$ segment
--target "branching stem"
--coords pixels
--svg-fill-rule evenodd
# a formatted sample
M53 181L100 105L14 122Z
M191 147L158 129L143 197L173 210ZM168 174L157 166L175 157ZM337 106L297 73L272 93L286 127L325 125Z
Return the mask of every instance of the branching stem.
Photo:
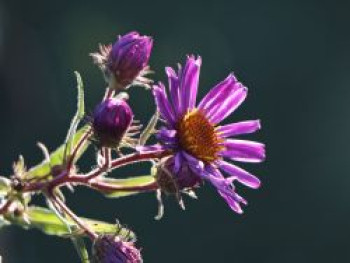
M89 237L93 240L97 238L98 235L92 230L90 228L87 224L76 215L75 214L61 199L57 198L54 194L50 193L49 192L49 197L51 201L73 220L80 228L84 230Z
M51 191L55 188L69 183L74 184L79 184L93 187L94 189L104 191L111 191L115 190L126 191L137 191L141 190L148 191L156 189L156 185L152 184L148 185L134 187L122 186L118 186L99 181L98 177L108 171L108 172L120 167L132 164L138 162L150 161L152 160L161 158L171 154L170 152L166 151L156 151L152 152L139 153L139 152L126 155L111 161L110 163L110 167L106 169L105 166L96 168L87 174L80 175L76 174L72 174L69 170L65 170L57 176L51 180L47 182L41 182L27 183L23 188L22 192L36 192L46 190Z

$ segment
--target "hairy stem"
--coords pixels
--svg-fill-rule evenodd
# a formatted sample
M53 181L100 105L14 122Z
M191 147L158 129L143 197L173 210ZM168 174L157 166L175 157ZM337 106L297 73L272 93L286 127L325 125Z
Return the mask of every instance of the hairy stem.
M67 165L67 170L69 170L69 172L72 168L76 157L79 152L84 145L87 140L89 139L92 134L92 130L90 127L80 139L76 146L73 150L72 154L69 157L69 159Z
M51 193L49 196L50 200L74 221L81 229L85 231L88 236L93 240L97 238L98 235L92 231L88 225L76 215L75 214L62 200L58 198L53 194Z
M169 152L165 151L154 151L156 152L139 153L135 153L127 155L121 157L111 161L110 163L110 167L108 170L109 172L117 168L128 165L138 162L147 161L164 157L170 154ZM100 167L93 170L84 177L88 181L94 178L99 176L107 170L104 167L100 168Z
M155 152L137 153L133 153L116 159L111 161L109 170L104 167L99 167L93 170L89 173L85 175L78 175L70 174L70 171L66 170L50 181L46 182L41 182L27 183L23 188L22 192L36 192L41 191L47 189L50 191L56 187L58 187L68 183L74 183L93 186L96 189L102 189L106 186L97 181L92 182L92 179L96 178L108 171L108 172L120 167L132 164L137 162L148 161L164 157L171 153L167 151L153 151ZM117 189L109 189L112 190L120 190L127 189L124 191L135 191L135 188L129 187L121 187Z
M82 176L80 176L74 178L74 182L84 186L90 187L96 190L103 192L111 192L115 191L128 192L132 192L136 191L138 192L142 191L144 192L153 191L158 189L158 185L157 182L152 182L144 185L138 186L122 186L120 185L110 184L107 182L103 182L97 179L94 179L90 181L86 182Z

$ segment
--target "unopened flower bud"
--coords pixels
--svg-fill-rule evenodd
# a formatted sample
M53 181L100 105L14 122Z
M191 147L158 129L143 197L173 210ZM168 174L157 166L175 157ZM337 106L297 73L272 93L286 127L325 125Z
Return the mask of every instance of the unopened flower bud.
M114 98L110 98L100 103L96 108L93 114L92 125L95 137L98 143L98 145L102 147L117 148L132 123L133 119L133 115L132 111L130 107L125 100Z
M141 36L136 32L131 32L119 37L117 41L111 46L100 46L100 53L94 53L92 56L96 64L98 64L104 73L111 89L117 89L119 90L126 89L131 83L146 84L150 81L143 77L143 75L147 74L149 60L153 43L152 38L147 36Z
M123 241L118 236L110 235L104 235L97 238L94 242L92 248L92 263L142 263L142 260L140 252L134 245L133 242L129 242Z
M157 170L156 179L159 186L162 191L168 194L177 194L180 190L192 188L198 186L202 181L197 174L196 174L190 169L188 165L182 165L179 169L179 171L175 172L175 162L173 157L163 160L163 161Z

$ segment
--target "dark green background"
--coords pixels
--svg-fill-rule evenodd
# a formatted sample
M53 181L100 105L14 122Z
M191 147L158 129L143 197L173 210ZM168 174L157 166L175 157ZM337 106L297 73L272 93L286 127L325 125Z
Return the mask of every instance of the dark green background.
M107 200L97 193L82 189L74 195L69 194L69 204L80 215L113 221L117 217L137 232L146 262L263 262L267 263L310 262L350 262L350 152L350 102L350 1L214 1L210 2L168 1L67 1L35 1L1 0L0 8L0 174L10 175L12 161L23 153L29 167L40 161L41 155L35 143L42 140L52 150L64 139L65 132L75 108L75 82L73 70L80 71L85 82L88 108L90 112L103 93L104 83L99 71L92 63L88 54L96 50L98 43L113 42L117 35L133 30L154 36L155 41L151 63L157 80L165 80L163 67L181 62L188 53L201 54L203 61L199 95L203 96L210 88L232 71L249 87L250 94L246 102L228 121L262 118L263 131L249 138L264 141L267 146L267 161L260 165L242 165L247 169L257 174L264 183L258 191L240 187L240 191L250 202L243 216L234 214L209 184L198 191L199 201L187 200L187 211L181 211L172 198L165 199L166 211L164 219L159 222L152 220L157 208L154 196L150 194L119 200ZM0 251L5 263L79 262L70 241L44 235L37 231L25 231L11 226L0 233ZM142 89L136 88L131 91L131 101L137 118L146 121L152 114L154 107L151 96ZM123 170L123 175L139 174L145 171L144 167ZM86 168L90 162L81 164Z

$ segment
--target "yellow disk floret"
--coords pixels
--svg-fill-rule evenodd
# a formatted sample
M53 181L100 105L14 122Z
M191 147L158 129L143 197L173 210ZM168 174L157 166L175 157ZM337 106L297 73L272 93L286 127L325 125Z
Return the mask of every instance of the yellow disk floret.
M223 146L219 144L223 141L218 135L213 124L208 120L204 113L197 109L195 109L185 114L177 124L177 134L179 141L181 147L189 153L198 159L206 163L210 163L218 159L218 154L223 148Z

